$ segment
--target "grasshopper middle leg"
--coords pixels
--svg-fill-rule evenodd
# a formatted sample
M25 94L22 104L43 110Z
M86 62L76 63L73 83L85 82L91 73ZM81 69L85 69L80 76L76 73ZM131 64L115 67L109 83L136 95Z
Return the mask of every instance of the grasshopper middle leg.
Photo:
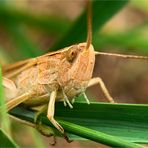
M106 87L103 81L100 77L95 77L97 78L93 78L89 81L88 86L89 87L94 86L92 85L100 84L102 90L108 101L112 103L115 103L114 99L113 99L109 93L109 92Z

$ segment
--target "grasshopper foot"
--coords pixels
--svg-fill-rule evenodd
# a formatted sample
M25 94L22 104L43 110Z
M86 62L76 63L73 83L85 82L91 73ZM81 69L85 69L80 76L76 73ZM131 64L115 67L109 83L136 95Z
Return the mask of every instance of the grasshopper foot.
M43 126L40 120L40 116L45 113L47 112L47 106L44 106L40 111L36 113L34 120L34 121L36 124L36 128L43 136L50 137L54 135L54 134L53 130L48 126L44 125Z
M55 146L57 142L56 139L56 138L53 134L53 141L54 142L50 143L50 145Z
M43 136L50 137L54 135L54 134L53 130L49 127L41 124L42 123L38 123L37 125L36 123L36 128Z
M68 134L64 133L64 137L67 142L70 143L74 141L72 140L70 140L67 135Z
M43 125L40 123L39 122L36 126L36 128L40 134L42 134L44 136L49 137L53 137L53 141L49 143L51 144L50 145L54 146L55 144L56 146L56 138L54 134L54 131L48 126Z

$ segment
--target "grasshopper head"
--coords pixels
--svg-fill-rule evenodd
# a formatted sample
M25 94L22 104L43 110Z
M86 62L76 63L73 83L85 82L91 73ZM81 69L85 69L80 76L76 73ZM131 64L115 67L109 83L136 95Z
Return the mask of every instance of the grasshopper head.
M93 71L95 60L95 54L93 46L91 45L92 37L91 20L91 4L92 3L88 2L88 16L87 35L87 39L86 43L80 43L76 45L71 46L67 48L66 55L67 62L71 63L70 64L70 66L67 64L65 64L68 68L65 70L63 79L65 79L65 81L74 80L78 82L87 81L88 81L91 79Z
M84 91L86 88L89 80L91 79L93 71L95 60L95 54L94 49L92 45L89 46L89 48L86 48L86 43L82 43L68 47L67 51L65 51L65 55L62 61L61 66L59 69L59 77L58 81L60 85L64 88L64 91L67 96L67 97L72 98L77 95Z
M91 44L87 50L86 47L86 43L79 43L81 44L71 46L69 50L67 52L67 57L66 55L67 60L71 63L71 67L70 68L67 72L68 72L68 75L69 79L80 81L86 81L91 79L93 71L95 59L95 55L93 46Z

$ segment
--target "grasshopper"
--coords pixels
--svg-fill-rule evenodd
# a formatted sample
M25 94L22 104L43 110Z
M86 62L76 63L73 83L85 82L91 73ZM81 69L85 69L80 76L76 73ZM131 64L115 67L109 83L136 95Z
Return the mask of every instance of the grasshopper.
M55 52L51 52L41 56L23 61L18 62L14 64L8 65L3 68L3 85L5 89L7 101L6 106L7 104L8 111L12 109L18 105L22 103L30 107L34 107L44 105L48 106L47 113L47 117L52 124L63 134L64 130L60 124L54 119L55 101L63 101L65 105L67 105L71 108L73 108L72 103L71 103L73 99L81 94L83 94L88 104L90 103L86 95L85 94L85 90L89 87L98 84L100 84L102 90L108 101L114 103L114 100L109 93L104 83L100 77L91 78L93 72L95 61L95 55L100 54L112 56L116 56L125 58L129 58L148 59L148 57L140 56L125 55L104 53L95 51L91 42L92 35L91 34L91 7L89 4L88 15L88 31L87 39L86 43L81 43L70 46Z

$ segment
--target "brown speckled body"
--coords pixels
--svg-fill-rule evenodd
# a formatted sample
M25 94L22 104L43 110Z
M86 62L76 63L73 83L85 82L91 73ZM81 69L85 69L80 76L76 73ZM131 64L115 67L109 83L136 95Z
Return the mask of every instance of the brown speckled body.
M50 92L54 90L57 90L58 94L56 100L62 100L64 96L63 95L63 91L68 98L69 99L71 99L80 94L84 92L87 86L89 80L91 79L93 71L95 59L95 55L94 50L92 44L89 49L86 50L86 43L81 43L79 44L70 46L56 52L47 54L43 56L36 58L37 60L37 64L27 69L22 72L14 79L16 81L14 81L18 90L18 95L22 94L28 91L33 90L35 95L34 94L34 98L27 100L26 103L29 104L36 98L47 94L47 90L46 91L45 84L46 86L47 84L50 89L48 93L50 96Z

